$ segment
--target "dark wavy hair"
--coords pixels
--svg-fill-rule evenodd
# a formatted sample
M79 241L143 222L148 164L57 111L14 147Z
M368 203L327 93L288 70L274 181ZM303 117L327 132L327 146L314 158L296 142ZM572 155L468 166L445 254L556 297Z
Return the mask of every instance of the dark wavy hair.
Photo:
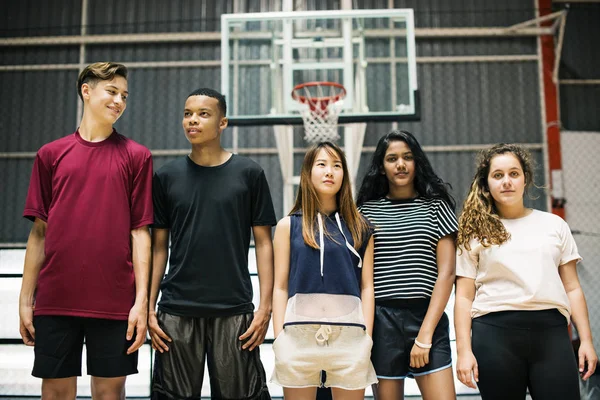
M427 157L415 137L409 132L401 130L394 130L379 139L368 170L363 180L358 193L357 200L357 205L360 206L369 200L373 200L381 198L387 195L389 191L389 184L386 175L382 174L385 155L390 143L394 141L402 141L406 143L410 149L413 155L415 163L415 172L414 185L415 189L420 196L427 198L438 198L444 200L454 211L456 207L456 202L449 192L451 185L443 181L434 171Z

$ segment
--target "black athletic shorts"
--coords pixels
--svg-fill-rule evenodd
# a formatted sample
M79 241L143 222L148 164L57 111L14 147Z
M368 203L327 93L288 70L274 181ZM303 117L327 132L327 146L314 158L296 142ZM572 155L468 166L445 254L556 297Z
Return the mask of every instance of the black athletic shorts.
M410 353L423 321L429 304L429 299L417 299L413 300L393 300L377 303L375 309L375 315L373 333L373 345L371 357L378 379L401 379L430 374L451 367L452 363L449 335L449 321L447 315L443 314L434 332L432 340L432 347L429 354L429 363L421 368L410 368Z
M253 318L253 313L222 317L186 317L169 314L159 309L157 316L160 327L173 341L167 343L169 351L155 353L152 393L152 400L175 399L200 399L203 382L205 359L207 364L210 381L211 399L245 399L270 400L265 373L260 357L258 346L252 351L241 349L243 343L238 339L249 327Z
M87 374L98 377L119 377L137 373L138 352L129 355L125 353L135 339L127 341L126 336L128 321L65 316L34 316L33 322L35 330L35 345L34 349L35 357L32 375L39 378L51 379L81 376L82 354L83 343L85 339L87 358Z

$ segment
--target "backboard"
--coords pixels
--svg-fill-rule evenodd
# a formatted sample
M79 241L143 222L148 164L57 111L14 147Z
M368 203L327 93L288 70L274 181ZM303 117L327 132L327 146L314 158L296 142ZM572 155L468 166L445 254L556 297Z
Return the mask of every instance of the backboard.
M340 124L357 122L418 120L419 109L416 67L413 9L380 9L376 10L351 10L230 14L222 14L221 71L221 89L228 101L229 125L277 125L302 124L300 110L303 106L292 98L292 89L299 84L316 81L324 81L342 84L346 91L339 120Z

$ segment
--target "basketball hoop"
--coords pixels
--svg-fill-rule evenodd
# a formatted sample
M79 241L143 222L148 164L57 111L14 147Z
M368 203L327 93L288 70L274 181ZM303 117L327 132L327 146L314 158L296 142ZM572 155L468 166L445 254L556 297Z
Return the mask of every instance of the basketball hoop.
M346 95L346 91L343 85L333 82L307 82L294 87L292 91L292 98L305 106L300 112L304 123L305 131L305 140L311 143L316 143L324 141L333 141L339 139L337 128L338 118L343 106L343 100Z

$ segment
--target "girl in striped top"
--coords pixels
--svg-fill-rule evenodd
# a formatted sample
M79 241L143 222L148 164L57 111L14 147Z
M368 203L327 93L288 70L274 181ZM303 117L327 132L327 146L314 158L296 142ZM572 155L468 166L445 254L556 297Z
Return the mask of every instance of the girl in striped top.
M379 140L368 171L360 188L357 202L362 213L375 225L374 260L375 318L373 333L372 359L379 381L375 389L378 400L403 399L405 377L415 378L424 399L455 399L455 394L449 338L449 322L444 310L449 299L455 276L455 249L454 240L457 230L457 222L454 213L455 202L448 192L448 185L437 176L415 137L407 131L392 131Z

